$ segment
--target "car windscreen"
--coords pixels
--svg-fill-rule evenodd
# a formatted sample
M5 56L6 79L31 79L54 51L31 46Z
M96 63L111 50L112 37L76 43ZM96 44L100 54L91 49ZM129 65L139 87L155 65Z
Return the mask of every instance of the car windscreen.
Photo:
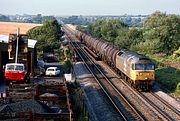
M7 65L6 68L6 70L14 70L14 65Z
M19 65L15 65L15 70L22 71L24 71L24 66Z
M24 71L24 66L20 65L7 65L6 70L11 70Z

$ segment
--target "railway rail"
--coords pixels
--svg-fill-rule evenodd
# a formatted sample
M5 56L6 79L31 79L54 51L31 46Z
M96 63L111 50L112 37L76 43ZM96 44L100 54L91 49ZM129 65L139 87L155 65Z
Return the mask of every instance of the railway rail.
M180 111L175 108L168 103L163 99L153 92L150 93L155 97L165 105L175 113L180 116Z
M95 78L97 82L100 86L101 88L109 99L114 107L124 120L139 120L143 121L145 119L139 113L129 102L123 95L119 90L117 90L115 86L111 84L109 80L103 73L90 58L86 55L85 54L84 49L83 51L76 42L71 42L71 43L74 48L78 48L76 51L80 57L84 62L89 71L90 71ZM119 99L114 99L117 98ZM82 57L83 56L85 57ZM124 104L121 104L122 103ZM129 113L130 112L132 113Z
M165 116L167 120L180 120L180 111L177 110L161 98L159 96L152 92L146 93L141 92L141 95L144 96L145 99L150 103L151 103L151 105L158 109L160 113Z

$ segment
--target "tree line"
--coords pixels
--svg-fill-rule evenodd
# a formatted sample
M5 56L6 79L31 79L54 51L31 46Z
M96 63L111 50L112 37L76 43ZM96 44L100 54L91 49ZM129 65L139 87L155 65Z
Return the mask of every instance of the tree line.
M163 13L159 11L157 11L151 15L145 19L145 20L142 27L130 27L126 24L119 20L98 20L91 24L87 26L78 26L77 28L96 37L101 38L105 40L110 41L122 48L126 48L132 50L137 51L141 53L147 54L162 53L169 55L173 53L175 51L180 47L180 16L169 14Z

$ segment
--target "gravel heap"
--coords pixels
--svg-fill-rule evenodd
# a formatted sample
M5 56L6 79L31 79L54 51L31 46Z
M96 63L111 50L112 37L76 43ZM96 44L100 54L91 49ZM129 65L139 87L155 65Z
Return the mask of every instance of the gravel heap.
M50 108L44 104L40 102L33 100L28 100L20 102L19 102L8 104L5 105L0 107L0 113L11 113L22 112L26 112L41 113L48 113L52 112Z
M7 104L14 103L12 100L4 99L0 99L0 107L6 105Z

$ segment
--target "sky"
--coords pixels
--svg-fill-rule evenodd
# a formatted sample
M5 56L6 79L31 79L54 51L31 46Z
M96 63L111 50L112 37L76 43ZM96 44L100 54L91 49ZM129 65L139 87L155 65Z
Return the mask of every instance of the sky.
M180 0L0 0L0 14L13 15L17 14L24 15L22 14L38 15L36 14L49 15L61 16L68 15L122 15L126 14L131 15L147 15L151 14L156 11L166 12L168 14L176 14L180 15Z

